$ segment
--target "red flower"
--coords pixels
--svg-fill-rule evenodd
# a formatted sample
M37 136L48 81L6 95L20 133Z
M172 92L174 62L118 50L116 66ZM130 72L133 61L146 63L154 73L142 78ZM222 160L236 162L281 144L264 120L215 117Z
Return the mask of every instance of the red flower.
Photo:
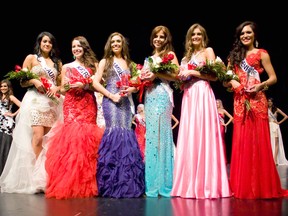
M52 85L46 78L42 77L41 76L40 80L43 84L44 87L46 91L43 93L47 93L45 92L51 89L50 88L52 87ZM56 103L57 104L60 102L56 99L58 98L56 98L52 96L53 97L50 97L52 101ZM60 95L59 93L58 93L55 94L59 99Z
M136 69L141 70L143 67L143 65L139 64L137 64L136 67Z
M22 81L24 81L32 79L39 79L38 75L32 72L27 68L21 68L21 66L17 65L15 65L15 71L11 71L6 74L5 77L10 80L11 79L16 79Z
M136 87L139 91L138 97L139 103L142 103L142 99L145 88L146 87L150 86L154 83L151 81L146 80L142 81L140 77L137 77L137 79L131 80L130 78L129 82L129 86L134 87Z
M178 70L178 66L176 64L172 63L173 58L174 60L174 55L170 53L163 56L163 58L159 57L159 56L154 59L151 56L147 58L148 64L149 62L150 71L154 73L164 73L168 74L173 73Z
M116 86L121 89L127 89L129 86L129 81L131 77L131 75L127 74L122 74L121 77L120 81L118 81L116 82ZM125 96L125 93L120 93L121 96Z
M188 70L195 70L197 67L197 65L192 64L188 64Z
M21 71L22 68L20 67L22 66L16 65L15 66L15 72L17 72Z

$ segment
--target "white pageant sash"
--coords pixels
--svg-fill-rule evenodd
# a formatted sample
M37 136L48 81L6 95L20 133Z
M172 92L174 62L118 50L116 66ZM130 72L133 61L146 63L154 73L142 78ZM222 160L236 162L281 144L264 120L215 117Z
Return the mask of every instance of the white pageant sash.
M87 78L91 77L91 75L87 69L79 64L80 63L73 62L71 63L74 68L85 78Z
M113 62L113 67L120 80L121 80L121 77L123 73L124 75L124 70L122 70L122 68L115 62ZM130 103L130 108L133 115L135 114L135 107L132 95L131 93L129 96L128 94L128 98Z
M124 70L122 70L122 68L115 62L113 62L113 67L116 72L116 73L118 76L121 81L121 77L124 72Z
M260 78L259 74L257 70L255 70L255 68L251 66L247 63L246 59L245 59L241 61L240 65L241 69L247 73L249 77L252 77L256 79L260 82L261 81Z
M273 118L273 120L277 122L277 119L274 115L270 109L268 109L268 113L271 118Z
M44 70L48 75L51 79L54 84L56 84L56 77L52 69L48 67L45 60L42 56L38 58L38 56L35 54L36 58L40 59L39 60L41 65Z

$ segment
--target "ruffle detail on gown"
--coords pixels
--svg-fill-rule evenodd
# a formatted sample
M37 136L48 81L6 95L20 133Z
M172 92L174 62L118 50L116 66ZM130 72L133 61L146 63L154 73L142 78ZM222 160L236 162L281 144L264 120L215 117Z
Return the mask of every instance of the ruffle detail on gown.
M139 197L143 194L145 189L144 174L144 165L138 144L133 130L129 130L122 128L111 128L105 130L99 150L99 156L97 172L97 179L99 194L104 197L125 198Z
M60 123L50 131L46 141L46 146L44 147L48 149L46 156L47 157L45 166L47 171L48 177L47 182L46 197L49 198L55 197L57 199L77 198L92 197L98 195L96 180L97 151L103 134L103 129L99 128L96 124L90 124L73 122L67 125Z

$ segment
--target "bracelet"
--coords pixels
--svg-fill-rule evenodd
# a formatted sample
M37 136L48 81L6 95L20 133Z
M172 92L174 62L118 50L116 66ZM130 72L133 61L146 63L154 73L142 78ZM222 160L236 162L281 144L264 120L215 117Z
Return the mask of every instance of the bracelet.
M265 82L263 89L263 91L265 91L269 89L269 85L268 87L267 82Z

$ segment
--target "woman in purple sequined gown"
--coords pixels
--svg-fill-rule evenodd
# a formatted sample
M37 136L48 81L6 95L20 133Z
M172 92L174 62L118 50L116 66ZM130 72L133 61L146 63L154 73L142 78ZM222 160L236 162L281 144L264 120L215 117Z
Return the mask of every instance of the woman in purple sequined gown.
M105 96L102 103L106 127L100 146L98 153L99 154L97 170L97 179L99 195L104 197L123 198L140 197L144 192L144 165L136 137L134 131L131 126L134 108L131 93L138 91L135 87L130 87L120 91L120 88L116 85L123 75L130 75L130 69L131 61L129 55L127 42L122 34L115 32L109 36L105 46L104 56L99 65L99 70L96 75L93 84L95 88ZM100 84L102 77L106 82L106 89Z

